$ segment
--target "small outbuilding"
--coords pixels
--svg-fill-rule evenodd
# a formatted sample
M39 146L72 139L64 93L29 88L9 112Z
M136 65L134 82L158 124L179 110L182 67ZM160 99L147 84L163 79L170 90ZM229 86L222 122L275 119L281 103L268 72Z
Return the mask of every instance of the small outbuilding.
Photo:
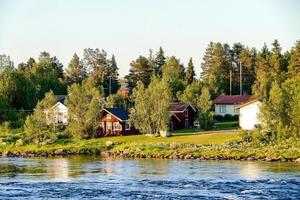
M260 111L260 107L261 101L257 99L254 99L243 104L238 107L239 111L239 126L244 130L251 130L261 124L261 121L260 121L258 116Z
M196 114L196 110L193 105L189 103L184 103L174 102L170 104L169 111L171 113L171 117L169 123L169 130L173 130L186 128L190 128L194 126L194 119Z

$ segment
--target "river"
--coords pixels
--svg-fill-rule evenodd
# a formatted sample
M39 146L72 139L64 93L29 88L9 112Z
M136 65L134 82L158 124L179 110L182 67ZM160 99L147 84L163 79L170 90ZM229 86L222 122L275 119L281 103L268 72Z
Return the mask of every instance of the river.
M160 160L103 158L95 156L72 156L74 157L56 158L0 158L0 199L105 199L225 199L300 199L300 164L292 163L280 163L229 161Z

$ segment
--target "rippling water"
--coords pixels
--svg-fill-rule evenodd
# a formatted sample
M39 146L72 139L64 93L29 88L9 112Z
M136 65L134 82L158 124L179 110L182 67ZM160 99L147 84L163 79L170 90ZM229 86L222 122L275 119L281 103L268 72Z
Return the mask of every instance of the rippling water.
M269 163L257 162L219 161L205 161L201 162L197 161L165 160L129 160L109 158L105 159L98 157L78 157L58 158L0 158L0 199L105 199L300 199L300 165L293 163Z

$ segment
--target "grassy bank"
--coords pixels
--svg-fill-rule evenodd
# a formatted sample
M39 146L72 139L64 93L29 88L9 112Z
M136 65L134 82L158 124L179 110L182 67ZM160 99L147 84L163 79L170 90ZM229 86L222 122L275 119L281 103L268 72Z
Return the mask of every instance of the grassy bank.
M70 154L100 154L108 156L137 157L135 158L159 158L182 159L216 159L225 160L229 159L242 160L256 160L279 161L291 161L300 158L300 143L296 142L292 144L288 143L270 146L251 146L243 145L237 142L240 138L238 132L234 131L222 131L198 132L192 128L188 130L182 130L174 133L172 137L167 138L143 136L144 135L121 136L100 138L87 140L62 140L55 144L42 146L32 145L17 146L15 145L0 145L0 151L3 156L48 156Z

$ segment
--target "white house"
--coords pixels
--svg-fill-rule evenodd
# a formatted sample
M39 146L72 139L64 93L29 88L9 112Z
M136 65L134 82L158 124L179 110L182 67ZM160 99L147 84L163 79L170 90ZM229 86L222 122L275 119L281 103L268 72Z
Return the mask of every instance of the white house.
M238 107L240 115L239 116L239 125L242 129L246 130L250 130L254 129L257 125L261 124L260 120L258 118L259 110L261 102L257 99L246 102Z
M215 109L215 114L223 116L227 114L234 115L238 115L239 113L238 106L248 101L250 97L250 95L221 95L217 97L213 102Z
M57 101L57 103L50 108L52 114L51 115L50 117L48 114L48 122L51 123L57 123L66 125L68 122L68 109L64 103L65 97L65 95L56 95Z

